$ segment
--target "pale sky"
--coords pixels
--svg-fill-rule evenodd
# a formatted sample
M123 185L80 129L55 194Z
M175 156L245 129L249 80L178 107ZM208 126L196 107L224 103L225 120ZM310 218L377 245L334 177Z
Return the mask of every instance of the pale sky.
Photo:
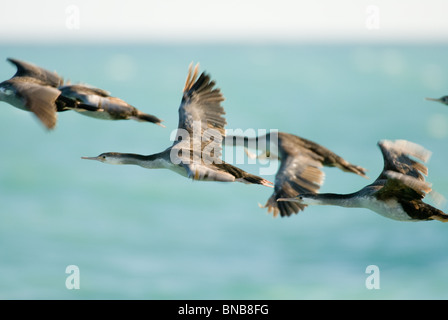
M96 0L44 0L38 1L24 0L4 1L0 13L0 42L51 42L133 42L141 41L164 42L267 42L276 41L283 42L318 41L360 41L371 42L386 41L415 42L419 41L434 42L448 42L448 0L309 0L305 1L281 0L151 0L147 1L129 0L116 1Z

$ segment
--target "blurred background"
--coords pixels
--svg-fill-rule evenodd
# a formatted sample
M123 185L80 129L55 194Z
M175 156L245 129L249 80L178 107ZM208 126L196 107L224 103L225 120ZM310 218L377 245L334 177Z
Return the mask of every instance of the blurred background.
M325 168L326 180L321 192L352 193L375 180L384 165L377 142L382 139L406 139L420 144L432 151L428 179L438 193L448 196L448 108L423 98L448 95L447 1L292 1L170 1L10 1L0 13L0 80L9 79L17 70L5 60L10 56L55 71L69 81L86 83L109 91L140 109L164 119L165 127L131 121L102 121L71 112L59 113L57 128L50 133L30 114L0 101L0 299L448 299L447 225L437 222L406 223L389 220L367 210L332 207L311 207L292 217L275 219L257 205L265 203L273 189L236 183L194 182L166 170L149 170L132 166L113 166L81 160L80 156L93 156L110 151L152 154L171 146L170 135L178 124L178 109L189 63L195 61L214 78L223 92L228 129L278 130L292 133L322 144L347 160L368 169L369 180L331 168ZM367 266L377 265L380 272L380 290L366 288ZM68 290L66 284L68 265L76 265L80 272L80 289ZM260 166L242 163L241 168L258 175ZM444 202L437 207L448 212ZM275 176L264 176L273 182Z

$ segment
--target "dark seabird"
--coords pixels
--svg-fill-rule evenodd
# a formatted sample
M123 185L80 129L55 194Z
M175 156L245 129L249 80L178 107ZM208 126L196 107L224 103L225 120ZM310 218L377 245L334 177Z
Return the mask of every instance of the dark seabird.
M272 212L275 218L278 214L283 217L297 213L305 208L305 204L294 202L277 202L277 199L294 197L303 193L316 193L322 185L324 180L324 173L321 169L322 166L333 167L337 167L346 172L351 172L359 175L365 177L366 170L359 166L353 165L323 146L292 134L281 132L272 132L265 135L252 138L226 135L224 143L227 145L242 146L246 148L255 147L260 148L260 141L263 141L262 147L266 148L259 157L266 156L270 158L278 158L281 162L280 166L275 177L274 192L263 207L268 209L268 213Z
M254 175L221 160L222 141L225 134L226 121L224 117L224 108L220 105L224 98L219 88L215 88L215 84L205 72L198 77L198 64L193 71L190 66L179 110L179 122L175 140L172 146L159 153L146 155L113 152L103 153L96 157L81 157L85 159L89 159L111 164L131 164L150 169L168 169L194 180L231 182L236 181L251 184L259 184L272 187L272 183L260 177Z
M12 63L17 67L17 71L11 79L4 81L0 84L0 100L8 103L20 109L33 112L48 129L52 129L56 126L57 117L56 113L57 111L56 102L61 92L56 88L63 84L63 79L55 73L16 59L8 58L7 60Z
M130 119L143 122L151 122L163 127L165 126L161 124L162 120L153 115L147 114L142 112L133 106L121 99L116 97L112 97L107 91L81 84L74 84L72 85L66 85L58 87L62 96L71 100L73 105L72 109L84 115L98 119L115 120L128 120Z
M282 198L277 200L308 205L331 205L347 207L367 208L385 217L400 221L414 221L437 220L444 222L448 222L448 215L436 208L423 202L424 197L432 190L430 183L426 182L423 175L427 176L428 168L420 162L414 160L410 157L426 162L432 154L420 145L404 140L389 141L384 139L378 143L384 157L384 168L378 178L371 184L356 192L349 194L335 194L331 193L313 194L301 194L293 198Z
M139 121L144 121L154 123L164 127L161 123L162 120L152 115L144 113L119 98L110 96L108 92L100 89L80 84L64 84L64 80L54 72L49 71L33 64L15 59L9 58L7 60L14 64L17 68L16 74L10 79L0 83L0 99L18 108L35 113L36 115L48 129L53 129L57 121L57 112L61 112L69 110L73 110L92 117L111 120L124 120L133 119Z

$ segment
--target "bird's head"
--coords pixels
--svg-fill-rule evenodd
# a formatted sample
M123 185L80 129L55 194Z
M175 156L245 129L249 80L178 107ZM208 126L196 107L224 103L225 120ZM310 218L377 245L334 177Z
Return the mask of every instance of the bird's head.
M300 194L294 197L288 198L280 198L276 200L279 201L285 201L294 202L302 204L309 205L318 204L318 202L315 196L316 195L311 193L309 194Z
M123 164L123 159L120 153L110 152L106 152L108 153L103 153L95 157L80 157L83 159L90 160L94 160L99 161L104 163L113 164Z
M277 201L294 202L298 203L302 203L303 199L303 196L301 195L299 195L294 197L288 198L281 198L277 199Z
M4 96L5 97L14 95L15 93L11 85L7 82L4 82L0 84L0 96Z
M447 105L448 105L448 96L444 96L442 97L437 99L435 98L425 98L426 100L439 102L444 104Z

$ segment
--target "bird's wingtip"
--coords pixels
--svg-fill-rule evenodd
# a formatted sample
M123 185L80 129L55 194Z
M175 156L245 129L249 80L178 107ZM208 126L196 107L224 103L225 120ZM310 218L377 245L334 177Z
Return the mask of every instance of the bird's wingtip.
M184 92L190 90L196 80L197 76L199 72L199 63L196 63L196 64L193 71L193 63L192 61L189 65L187 78L185 84L183 91Z
M265 179L264 178L261 182L262 185L272 188L274 188L274 183Z
M435 205L440 207L441 206L445 206L446 202L447 204L447 199L441 194L434 190L431 190L428 194L428 195L432 200L435 204Z

